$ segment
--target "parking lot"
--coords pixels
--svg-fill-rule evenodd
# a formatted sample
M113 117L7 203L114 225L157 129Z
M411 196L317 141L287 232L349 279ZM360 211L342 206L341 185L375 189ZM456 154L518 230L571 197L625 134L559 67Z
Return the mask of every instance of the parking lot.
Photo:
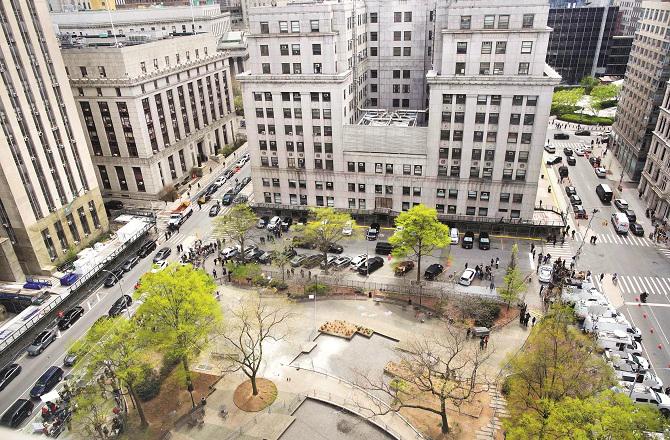
M421 280L423 286L454 286L467 266L471 268L492 265L493 282L495 287L501 282L510 259L512 246L516 243L519 249L519 266L524 276L534 271L529 256L531 243L535 243L538 252L543 251L545 245L537 240L511 237L490 236L490 250L479 250L476 235L473 249L464 249L461 245L463 234L461 232L458 243L442 249L437 249L430 255L422 257L421 268ZM412 258L400 259L393 258L389 255L379 255L375 253L376 244L387 242L394 232L394 228L382 228L377 240L365 240L366 225L357 225L353 236L343 238L339 243L343 248L342 254L328 254L353 258L361 255L378 256L383 259L382 267L369 274L359 274L348 267L329 269L329 273L336 274L341 280L354 280L399 285L416 283L417 269L416 265L403 276L395 276L394 271L395 264ZM278 238L272 238L272 234L266 229L256 229L251 242L262 250L269 250L278 247L269 240L282 240L289 246L296 235L294 225ZM293 268L293 275L301 274L307 277L324 275L324 271L320 267L306 269L301 265ZM442 265L445 269L433 280L429 281L424 278L424 271L433 263ZM472 284L472 291L489 291L491 281L486 279L480 280L476 277ZM296 252L307 256L320 254L319 250L294 247Z

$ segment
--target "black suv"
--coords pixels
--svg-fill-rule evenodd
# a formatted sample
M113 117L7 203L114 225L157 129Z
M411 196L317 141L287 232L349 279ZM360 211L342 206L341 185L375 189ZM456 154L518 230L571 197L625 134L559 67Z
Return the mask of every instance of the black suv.
M107 287L111 287L113 286L123 277L124 271L121 267L116 269L112 270L110 274L107 277L104 282L104 286Z
M366 239L370 241L374 241L377 240L380 230L380 224L378 223L372 223L368 229L366 235Z
M127 309L132 303L132 298L128 295L124 295L116 300L110 309L108 313L109 316L112 317L118 316L121 312Z
M374 256L376 257L368 258L367 262L361 265L358 270L359 274L364 275L370 274L383 266L384 260L382 257Z
M152 240L144 243L140 248L137 253L137 257L143 258L150 254L155 248L156 250L157 245L156 241Z
M442 273L444 269L443 265L439 264L432 264L425 270L424 277L427 280L434 280Z
M462 241L462 247L466 249L471 249L473 248L474 238L474 232L470 231L466 231L464 235Z
M27 399L19 399L7 409L0 419L0 424L12 428L18 428L24 420L31 415L34 408L34 403Z
M76 306L71 309L65 312L62 318L58 319L58 328L61 330L65 330L71 327L77 320L83 316L84 312L84 308L80 306Z
M46 371L37 381L32 389L31 388L30 395L31 397L36 399L43 395L47 393L57 385L62 379L64 375L64 371L59 367L51 366Z
M222 204L225 205L230 205L232 202L235 196L235 194L231 191L227 191L222 198Z
M479 234L478 243L479 249L484 250L489 250L490 248L490 238L488 233L486 232L480 232Z
M553 138L557 140L566 140L570 139L569 134L558 132L559 133L554 133Z

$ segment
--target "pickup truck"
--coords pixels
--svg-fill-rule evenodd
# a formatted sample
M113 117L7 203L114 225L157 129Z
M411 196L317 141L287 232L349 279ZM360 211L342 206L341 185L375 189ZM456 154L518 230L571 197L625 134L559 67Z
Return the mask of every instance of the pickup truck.
M168 222L168 227L174 229L182 225L187 218L193 213L193 207L189 204L181 204L177 209L173 211Z

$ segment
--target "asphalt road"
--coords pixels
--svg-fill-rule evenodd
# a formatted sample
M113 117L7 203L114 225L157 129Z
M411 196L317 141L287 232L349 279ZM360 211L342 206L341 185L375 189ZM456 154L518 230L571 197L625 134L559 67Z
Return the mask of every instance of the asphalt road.
M621 175L609 173L606 178L598 178L586 157L577 157L576 166L569 166L570 179L591 218L594 207L599 210L587 231L588 220L579 220L578 229L580 233L572 245L578 249L581 237L585 239L581 256L577 264L577 269L590 270L596 274L604 273L607 281L611 280L611 275L616 273L618 278L616 285L609 283L606 292L613 303L620 305L620 310L643 332L643 345L656 373L663 381L666 386L670 385L670 302L670 252L659 247L646 237L638 237L631 234L620 236L615 232L610 220L611 214L619 211L613 204L607 205L602 203L596 194L595 187L600 183L607 183L615 193L615 197L623 197L636 214L637 220L644 227L646 235L653 230L650 220L645 217L645 207L638 197L636 184L624 182L622 194L618 196L617 191ZM551 144L557 146L556 154L564 157L563 145L575 146L579 142L589 143L595 136L590 137L574 136L572 130L560 130L571 134L571 140L553 141L553 134L556 130L550 128L548 135ZM644 291L649 292L648 303L643 305L638 304L639 294ZM601 163L609 170L612 159L612 154L607 152ZM597 245L588 244L592 235L597 235ZM602 156L602 148L596 148L595 155ZM560 196L567 198L563 187ZM569 185L566 181L562 186ZM573 224L577 224L573 217Z
M68 375L69 369L63 367L63 360L69 348L77 339L81 338L97 319L106 314L113 303L124 293L132 296L135 284L143 274L151 269L155 251L143 259L114 286L110 288L102 286L91 293L87 300L80 304L85 308L85 314L69 329L60 333L58 338L42 353L35 357L28 357L25 352L12 362L20 363L22 370L20 375L11 382L4 390L0 391L0 415L19 398L28 398L30 390L39 377L52 365L61 366ZM203 232L211 230L212 218L208 216L210 206L226 192L233 185L234 181L228 182L219 189L210 202L203 206L201 211L195 204L193 214L180 229L180 234L174 234L166 244L163 233L159 228L158 236L159 240L157 250L164 246L170 246L173 251L167 261L176 261L178 256L174 248L176 244L188 236L202 236ZM245 177L250 176L250 166L246 165L233 177L241 180ZM131 315L140 304L133 303L130 311ZM229 205L218 214L221 215L229 210ZM249 185L242 191L247 194ZM122 265L124 261L119 261L118 266ZM34 411L39 410L39 404Z

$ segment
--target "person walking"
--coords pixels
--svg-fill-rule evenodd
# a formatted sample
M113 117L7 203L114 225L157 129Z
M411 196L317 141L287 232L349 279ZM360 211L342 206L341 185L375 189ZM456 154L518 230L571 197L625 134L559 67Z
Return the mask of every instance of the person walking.
M486 335L483 340L484 344L483 350L484 349L485 351L488 345L489 337L489 335Z
M499 257L496 257L495 264L497 270L499 267Z
M573 229L571 233L572 238L574 241L575 237L576 231Z
M536 317L533 317L531 323L531 327L535 327L534 326L536 322Z
M484 349L485 344L484 339L484 337L481 337L480 340L479 347L480 345L480 350L483 351Z

